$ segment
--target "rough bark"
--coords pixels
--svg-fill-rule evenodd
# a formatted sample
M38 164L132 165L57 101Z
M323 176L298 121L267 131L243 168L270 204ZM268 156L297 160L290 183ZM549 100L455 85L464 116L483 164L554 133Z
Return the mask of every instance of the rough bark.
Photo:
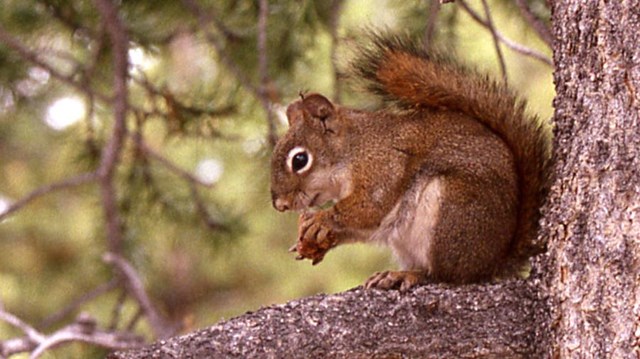
M335 295L319 295L261 309L197 332L163 341L139 350L113 354L111 358L127 359L142 358L201 358L214 357L237 358L269 357L276 358L313 358L336 357L361 358L440 358L447 357L470 358L521 358L540 357L536 351L540 346L534 329L541 325L540 320L545 316L533 281L512 281L493 285L478 285L455 287L436 285L421 287L406 293L395 291L365 291L359 288Z
M640 133L638 92L640 88L640 3L636 1L594 1L573 0L554 2L552 12L556 40L554 55L556 66L555 79L557 96L554 102L556 129L555 138L558 176L545 215L544 235L549 238L550 243L546 266L547 290L551 295L552 320L554 324L549 355L556 357L631 358L640 355Z

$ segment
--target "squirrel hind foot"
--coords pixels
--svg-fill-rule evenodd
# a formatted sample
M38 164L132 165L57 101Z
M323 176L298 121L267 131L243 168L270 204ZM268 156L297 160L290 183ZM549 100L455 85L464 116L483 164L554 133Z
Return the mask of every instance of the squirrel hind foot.
M365 282L364 287L366 289L377 289L386 290L397 289L404 292L414 287L427 281L427 275L424 271L414 270L410 270L408 271L390 271L376 272Z

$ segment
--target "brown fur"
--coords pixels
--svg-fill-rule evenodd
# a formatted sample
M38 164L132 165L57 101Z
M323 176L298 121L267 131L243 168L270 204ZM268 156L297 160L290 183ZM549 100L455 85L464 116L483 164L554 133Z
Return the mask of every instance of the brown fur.
M538 212L546 190L550 139L549 131L537 119L525 115L524 106L508 89L451 62L426 53L404 38L378 35L373 37L371 47L361 49L359 58L354 65L354 73L366 81L370 89L388 101L387 107L374 112L359 111L335 105L321 95L312 94L290 105L288 115L291 127L275 148L272 160L272 193L277 209L307 210L308 205L321 205L329 199L337 203L330 209L304 214L297 246L299 257L319 262L330 248L343 242L377 240L391 245L407 271L373 277L368 286L387 288L398 285L403 288L415 284L417 279L462 283L486 280L530 254L537 230ZM286 164L287 155L296 147L304 148L314 159L308 172L294 173ZM435 218L415 218L416 213L428 214ZM414 253L407 246L415 247Z

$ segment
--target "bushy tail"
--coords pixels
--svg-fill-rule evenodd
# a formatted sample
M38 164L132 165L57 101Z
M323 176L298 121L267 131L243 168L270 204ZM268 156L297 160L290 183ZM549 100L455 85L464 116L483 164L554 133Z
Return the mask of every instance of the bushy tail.
M545 126L540 120L525 113L525 102L519 100L507 87L440 56L428 53L415 42L403 37L374 34L370 45L362 47L353 64L354 73L365 80L368 88L386 100L405 108L427 107L448 109L465 113L481 122L502 138L510 148L515 158L519 178L520 204L517 229L513 251L520 259L540 251L542 245L536 241L540 208L548 187L551 134L549 126Z

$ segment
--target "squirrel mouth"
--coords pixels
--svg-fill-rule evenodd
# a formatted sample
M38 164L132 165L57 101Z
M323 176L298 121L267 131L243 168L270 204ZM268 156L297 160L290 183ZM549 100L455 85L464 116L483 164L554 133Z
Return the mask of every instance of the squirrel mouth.
M320 193L316 193L310 200L306 205L307 208L315 207L317 205L316 202L318 199L320 195Z
M329 199L323 198L323 193L319 192L312 197L306 197L310 199L305 206L306 209L325 210L335 205L337 201L333 199Z

